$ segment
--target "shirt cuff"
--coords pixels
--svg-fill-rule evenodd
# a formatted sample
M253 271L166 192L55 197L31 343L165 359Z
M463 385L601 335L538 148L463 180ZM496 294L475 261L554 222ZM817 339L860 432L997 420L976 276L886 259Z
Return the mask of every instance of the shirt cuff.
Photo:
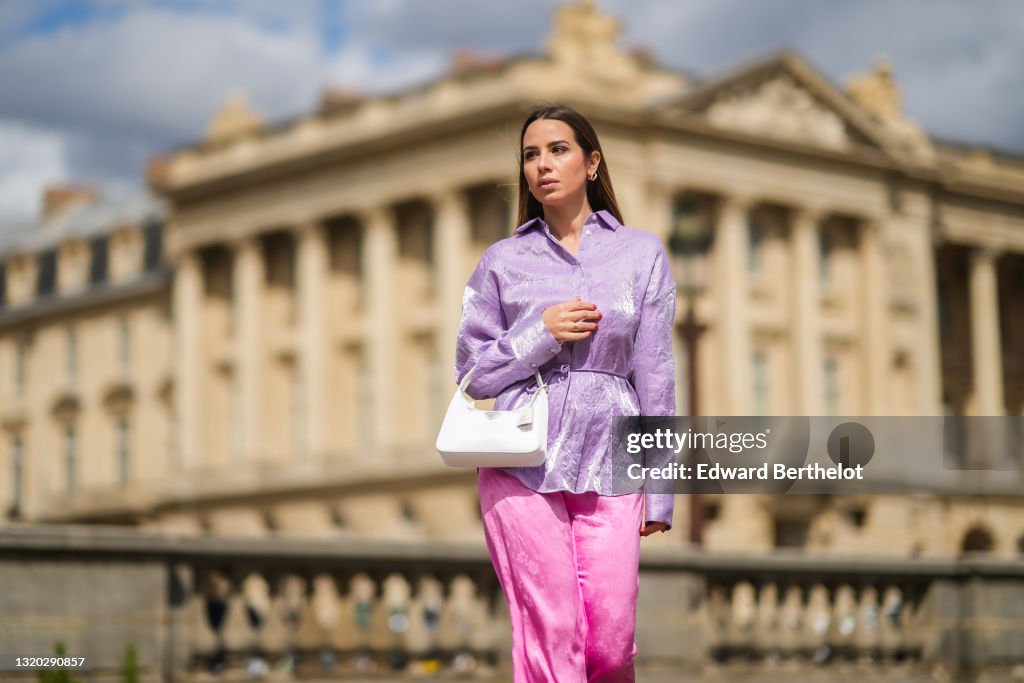
M519 319L509 330L509 338L512 351L524 371L531 374L541 366L556 356L562 348L559 341L555 339L545 324L540 313Z
M648 522L661 522L666 524L671 528L674 509L674 495L670 493L645 493L645 509L644 518L645 524Z

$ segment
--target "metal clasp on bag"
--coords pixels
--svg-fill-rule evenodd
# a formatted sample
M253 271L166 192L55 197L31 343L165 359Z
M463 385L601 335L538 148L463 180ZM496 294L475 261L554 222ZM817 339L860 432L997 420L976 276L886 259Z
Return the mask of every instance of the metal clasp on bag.
M534 419L534 404L539 391L547 388L539 371L535 369L536 388L531 387L526 390L530 395L528 402L520 408L516 423L517 428L532 424ZM467 404L467 408L471 410L475 409L475 400L465 392L475 368L475 364L466 374L459 386L459 391ZM492 420L497 418L503 411L484 411L487 418Z

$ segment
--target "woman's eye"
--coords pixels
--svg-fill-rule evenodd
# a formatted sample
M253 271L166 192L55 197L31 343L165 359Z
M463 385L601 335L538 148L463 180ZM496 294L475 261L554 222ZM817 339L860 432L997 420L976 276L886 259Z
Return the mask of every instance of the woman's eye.
M556 146L553 151L560 153L568 150L567 149L567 148L563 146Z
M529 151L531 152L526 152L524 155L524 159L529 159L533 158L536 154L535 152Z

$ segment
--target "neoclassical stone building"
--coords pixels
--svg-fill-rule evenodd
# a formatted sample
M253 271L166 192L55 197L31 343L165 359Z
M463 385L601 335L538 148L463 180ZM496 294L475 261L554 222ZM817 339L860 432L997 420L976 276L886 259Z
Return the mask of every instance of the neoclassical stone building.
M617 22L586 1L560 8L545 53L495 62L460 55L449 74L417 88L378 98L326 91L318 111L269 126L239 98L232 98L200 140L151 163L148 192L139 197L100 198L79 187L52 189L39 223L3 244L0 322L0 488L3 523L69 521L126 523L188 533L482 540L473 474L444 468L431 444L453 386L452 367L464 283L483 250L512 229L518 129L526 108L539 101L565 101L586 112L600 132L627 224L650 230L674 246L673 235L705 235L698 251L678 260L680 324L691 302L701 325L695 377L688 376L683 328L677 334L678 406L686 413L688 386L696 380L702 415L1024 415L1024 157L934 139L905 116L887 63L837 88L795 53L769 56L705 81L660 67L646 54L619 48ZM797 546L827 552L951 555L967 546L1006 555L1024 552L1024 502L1018 497L909 494L871 497L705 496L705 547L720 550ZM689 507L681 500L676 509L676 532L647 540L650 545L685 544Z

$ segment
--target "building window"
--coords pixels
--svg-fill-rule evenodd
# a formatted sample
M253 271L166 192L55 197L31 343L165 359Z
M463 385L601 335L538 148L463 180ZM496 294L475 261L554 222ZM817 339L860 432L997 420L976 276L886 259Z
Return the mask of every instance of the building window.
M56 275L56 263L57 255L56 250L52 249L39 254L37 262L38 267L37 278L37 296L41 297L53 295L55 291Z
M468 210L471 217L471 238L474 248L483 249L491 244L508 236L508 225L516 219L514 212L515 208L501 197L496 191L482 190L470 193L468 204Z
M76 386L77 380L77 358L78 354L77 343L77 336L74 329L68 328L66 334L66 365L68 384L72 387Z
M131 473L130 466L130 434L128 422L126 418L122 417L118 419L116 427L116 460L118 464L118 481L123 486L127 484L130 478Z
M826 415L834 416L839 414L839 399L840 387L838 361L835 357L830 356L825 358L824 363L824 379L825 403Z
M438 344L432 343L430 349L430 394L433 398L431 418L435 420L444 416L450 398L449 389L451 380L446 371L445 359L440 351Z
M106 281L108 276L108 238L105 236L95 238L90 241L90 261L89 282L91 285L100 284Z
M144 270L148 272L159 268L162 255L162 227L160 223L154 221L147 224L144 229Z
M822 287L827 287L831 280L831 276L833 248L833 240L829 230L825 229L820 229L818 233L819 259L818 267L819 269L819 282Z
M130 375L131 359L131 328L127 317L123 317L119 319L119 336L118 357L120 369L123 376L127 377Z
M809 521L804 519L778 518L774 518L773 523L774 546L780 548L802 548L806 546L809 535Z
M973 526L964 536L961 543L961 552L983 552L985 553L992 552L994 548L994 541L991 534L987 530L977 526Z
M753 356L754 407L756 415L767 415L769 406L769 391L768 360L767 355L764 350L759 349L754 351Z
M64 446L65 492L69 494L73 493L76 487L76 463L77 453L76 434L73 425L66 425L64 433Z
M938 323L939 330L943 333L949 333L949 287L947 282L943 278L939 278L937 284L936 296Z
M232 451L237 462L243 460L245 455L243 451L245 426L242 420L242 403L241 382L238 372L233 372L230 377L230 392L229 419L232 430Z
M762 229L759 222L757 213L752 211L747 214L748 263L748 273L752 279L756 279L761 276L762 240Z
M182 440L180 432L180 424L179 413L173 405L169 409L169 427L167 435L167 449L169 453L169 461L173 462L179 470L183 469L185 460L182 445Z
M372 378L369 371L365 350L358 356L356 375L358 402L359 435L358 446L363 452L369 452L373 444L374 434L373 422L375 405L372 383Z
M11 501L8 516L14 518L20 517L23 503L23 443L20 435L13 435L11 441Z
M27 343L23 338L19 338L16 342L15 347L14 388L16 397L22 397L24 394L26 370Z
M304 387L306 380L299 368L294 364L287 367L290 374L290 400L292 439L294 451L299 454L313 455L306 452L305 425L303 421L304 409Z

